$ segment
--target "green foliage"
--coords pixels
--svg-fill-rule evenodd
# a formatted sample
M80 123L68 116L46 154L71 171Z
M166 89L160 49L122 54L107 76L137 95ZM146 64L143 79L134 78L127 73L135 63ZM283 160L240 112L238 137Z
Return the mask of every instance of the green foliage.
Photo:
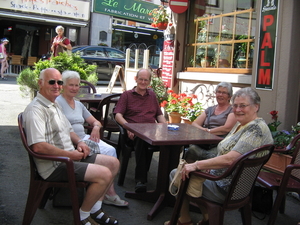
M86 80L94 84L96 84L98 80L96 73L96 65L92 65L85 63L78 53L73 54L70 56L66 53L60 53L59 56L53 57L49 60L44 61L40 60L33 66L33 69L29 68L29 67L21 71L20 75L18 76L17 81L20 86L20 90L24 92L36 92L38 89L38 80L40 72L45 69L50 68L55 68L61 72L68 70L77 71L79 74L81 79Z
M186 118L193 122L195 120L196 120L199 115L203 112L204 108L203 108L201 103L200 102L196 102L192 107L188 108L186 114L185 113L185 118Z
M151 79L151 82L149 87L152 88L155 93L158 100L159 104L165 100L167 100L167 88L162 79L162 78L155 75L153 75Z
M273 137L274 141L274 146L275 144L276 148L284 148L290 143L292 139L295 135L295 133L293 132L291 132L283 130L282 131L278 131L272 132Z

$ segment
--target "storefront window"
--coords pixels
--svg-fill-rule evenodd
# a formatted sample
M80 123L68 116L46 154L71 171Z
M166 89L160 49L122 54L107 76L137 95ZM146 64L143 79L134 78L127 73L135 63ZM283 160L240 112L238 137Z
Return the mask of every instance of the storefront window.
M253 56L254 44L255 20L254 22L253 15L254 9L248 9L246 10L217 15L210 13L197 18L192 21L189 28L191 32L189 38L189 42L186 49L187 50L186 71L200 71L223 72L238 73L251 74Z

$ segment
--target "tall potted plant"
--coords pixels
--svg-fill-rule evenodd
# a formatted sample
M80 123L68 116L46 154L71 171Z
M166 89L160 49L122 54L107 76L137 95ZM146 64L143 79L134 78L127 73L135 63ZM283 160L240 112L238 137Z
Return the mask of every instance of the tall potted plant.
M39 60L33 67L33 69L29 68L29 67L21 71L21 72L17 79L17 83L20 85L20 89L24 94L29 95L33 98L38 90L38 80L40 72L44 69L49 68L55 68L61 72L67 70L71 70L76 71L80 74L80 78L88 81L94 84L96 84L98 80L96 73L96 66L85 63L78 53L75 53L70 56L66 53L60 53L60 55L55 57L50 58L50 60L43 60L45 61Z

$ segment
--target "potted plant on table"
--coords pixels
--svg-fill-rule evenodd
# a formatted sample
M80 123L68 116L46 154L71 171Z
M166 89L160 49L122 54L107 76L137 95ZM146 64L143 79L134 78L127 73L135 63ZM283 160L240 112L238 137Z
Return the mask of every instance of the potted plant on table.
M176 93L172 90L168 90L168 98L161 103L161 107L164 107L165 109L169 114L169 121L172 123L180 123L181 121L181 117L186 113L188 108L193 108L191 107L195 104L191 101L197 98L197 96L196 95L188 96L184 93L178 94Z

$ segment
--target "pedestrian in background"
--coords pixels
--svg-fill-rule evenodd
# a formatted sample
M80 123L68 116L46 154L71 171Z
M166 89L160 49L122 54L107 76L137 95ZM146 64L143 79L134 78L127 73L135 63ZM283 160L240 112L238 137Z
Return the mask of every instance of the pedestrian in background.
M57 26L55 30L57 34L57 35L53 40L52 46L51 47L52 55L53 57L58 56L60 52L66 52L72 50L72 45L71 47L70 41L68 38L64 36L64 27L60 26Z
M6 76L5 78L4 76L4 72L8 67L7 54L5 45L9 43L9 40L7 38L3 38L2 40L1 38L0 50L0 54L1 70L1 79L3 80L7 80Z

